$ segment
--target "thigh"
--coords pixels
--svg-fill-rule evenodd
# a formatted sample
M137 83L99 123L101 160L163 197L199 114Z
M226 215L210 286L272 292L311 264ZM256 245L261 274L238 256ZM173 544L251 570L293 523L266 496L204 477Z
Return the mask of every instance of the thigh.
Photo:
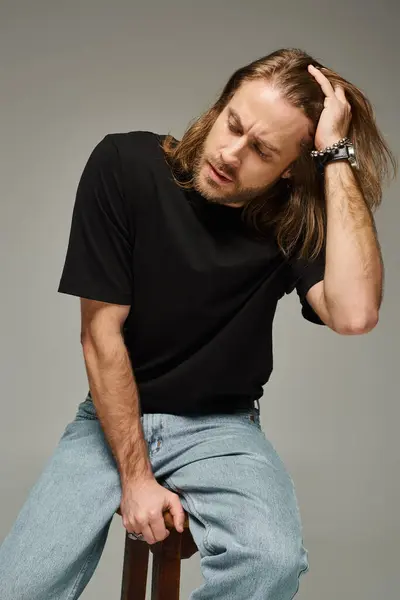
M205 555L223 551L231 544L238 544L251 550L284 553L291 546L293 553L303 555L301 519L293 481L277 452L262 430L256 408L230 415L212 415L193 418L168 415L163 424L164 438L163 446L155 464L159 476L164 475L165 485L180 494L182 502L190 517L191 529L201 553Z
M115 462L90 402L86 401L80 404L75 419L66 428L53 454L45 466L41 475L32 488L10 532L0 548L0 597L6 600L14 599L45 600L52 598L75 598L87 582L100 557L112 517L119 505L121 494L119 477Z

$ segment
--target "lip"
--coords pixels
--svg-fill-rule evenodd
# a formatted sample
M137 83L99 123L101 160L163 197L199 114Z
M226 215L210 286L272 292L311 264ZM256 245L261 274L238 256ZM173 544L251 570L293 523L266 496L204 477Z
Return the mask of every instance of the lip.
M210 168L210 170L214 178L218 181L224 183L228 183L233 181L229 178L223 174L222 174L210 163L208 163Z

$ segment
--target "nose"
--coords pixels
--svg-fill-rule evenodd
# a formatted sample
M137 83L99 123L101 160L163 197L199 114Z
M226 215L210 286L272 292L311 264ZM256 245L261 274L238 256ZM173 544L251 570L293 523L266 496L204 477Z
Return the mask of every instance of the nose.
M241 162L240 155L242 148L240 141L235 144L231 144L223 149L221 152L221 159L228 168L229 171L233 174L240 166Z

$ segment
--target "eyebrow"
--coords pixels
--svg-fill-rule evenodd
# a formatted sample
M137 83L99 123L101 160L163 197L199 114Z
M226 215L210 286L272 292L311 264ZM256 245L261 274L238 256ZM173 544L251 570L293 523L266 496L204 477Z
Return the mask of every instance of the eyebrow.
M254 135L254 139L260 144L264 146L269 150L279 156L281 156L281 151L275 146L269 142L265 141L262 139ZM243 124L242 126L241 120L238 113L232 108L230 107L228 110L229 114L228 117L233 117L243 130Z

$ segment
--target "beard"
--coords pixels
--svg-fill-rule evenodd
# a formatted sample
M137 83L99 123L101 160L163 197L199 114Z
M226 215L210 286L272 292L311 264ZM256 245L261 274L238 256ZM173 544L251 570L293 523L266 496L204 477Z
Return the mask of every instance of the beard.
M221 171L234 179L229 185L230 189L225 191L224 190L225 185L217 182L207 175L206 180L204 184L200 175L201 171L208 161L200 152L200 156L195 161L193 169L193 188L210 203L235 205L242 208L252 200L264 196L275 183L267 186L259 187L246 187L242 186L238 183L234 173L229 172L227 168L213 163Z

